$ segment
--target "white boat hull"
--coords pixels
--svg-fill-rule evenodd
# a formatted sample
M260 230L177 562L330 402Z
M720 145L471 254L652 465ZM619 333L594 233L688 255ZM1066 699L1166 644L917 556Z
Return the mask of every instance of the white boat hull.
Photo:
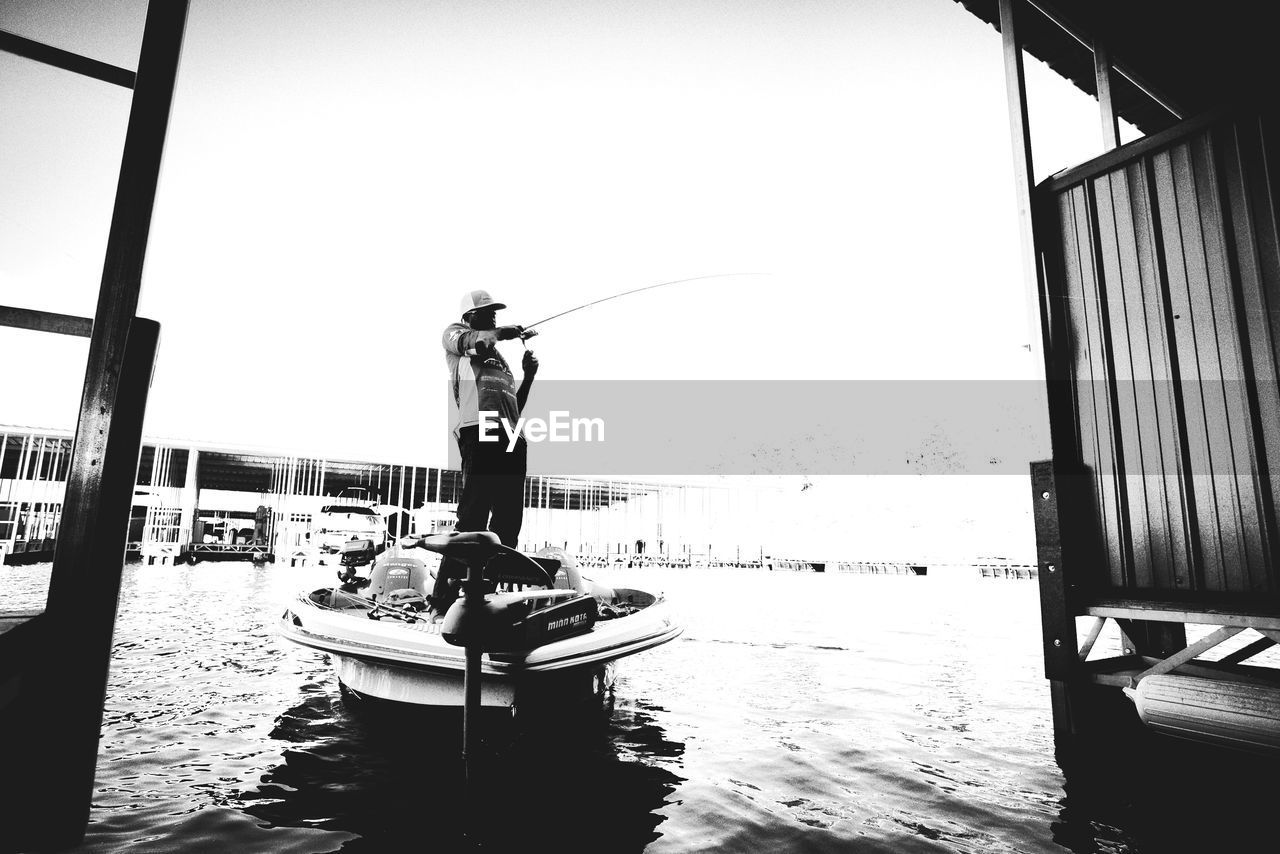
M465 649L446 643L436 622L404 622L393 618L369 619L366 612L347 612L320 607L305 593L284 613L280 625L281 634L293 642L330 654L340 683L359 695L424 706L462 706L465 663ZM520 694L547 691L574 693L596 691L612 682L614 663L620 658L658 646L679 636L684 628L673 618L665 602L661 600L631 615L597 622L590 631L549 643L524 652L484 654L482 661L481 703L489 707L512 707Z
M366 660L334 654L333 662L338 679L346 687L359 695L397 702L430 706L444 706L461 705L464 681L463 672L417 669L380 661ZM516 692L514 679L492 677L481 680L481 705L492 707L512 707L515 703Z

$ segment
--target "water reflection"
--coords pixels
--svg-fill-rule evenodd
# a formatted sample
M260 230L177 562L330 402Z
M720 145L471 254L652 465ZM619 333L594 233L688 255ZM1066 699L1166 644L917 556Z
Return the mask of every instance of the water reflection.
M1055 843L1076 852L1244 851L1256 849L1256 841L1274 835L1276 799L1280 791L1276 759L1210 747L1155 734L1136 726L1117 733L1081 738L1058 737L1054 756L1064 775L1064 795L1059 802L1058 820L1051 823L1050 832Z
M490 709L481 721L485 738L484 762L476 764L478 811L466 812L462 799L461 711L423 709L357 701L315 683L303 686L304 700L278 717L271 737L292 745L283 751L284 763L266 772L255 790L242 793L243 811L273 826L319 828L358 834L340 849L345 852L374 851L429 844L441 851L473 846L496 851L552 846L559 850L640 851L660 836L661 810L684 778L677 775L685 745L669 740L655 717L664 710L643 701L622 701L612 698L570 709L524 711L516 717Z

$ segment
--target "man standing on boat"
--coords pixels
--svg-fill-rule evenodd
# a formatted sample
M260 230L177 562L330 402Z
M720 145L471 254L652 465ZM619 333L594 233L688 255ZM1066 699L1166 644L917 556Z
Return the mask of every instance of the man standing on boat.
M465 293L461 307L462 322L451 324L443 333L443 345L459 419L453 432L460 452L463 483L457 513L456 531L492 530L506 546L516 548L522 523L527 446L522 435L509 451L507 441L479 441L480 412L496 412L498 418L515 425L526 403L539 363L533 352L526 350L522 359L523 378L517 389L510 367L496 346L499 341L536 336L516 325L496 326L496 311L506 308L482 289ZM441 614L457 596L456 587L449 582L466 574L464 564L442 558L432 597L433 608Z

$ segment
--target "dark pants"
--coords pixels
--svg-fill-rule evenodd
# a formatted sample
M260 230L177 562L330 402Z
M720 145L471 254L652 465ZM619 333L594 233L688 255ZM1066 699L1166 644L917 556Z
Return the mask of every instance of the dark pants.
M462 465L462 490L457 510L456 531L474 531L489 530L496 534L504 545L515 548L521 531L527 458L527 445L523 437L519 438L515 447L508 453L508 441L504 431L497 442L479 442L478 427L471 426L460 429L457 439ZM433 595L435 607L442 611L457 595L455 587L449 580L464 577L467 569L460 561L444 558L438 570Z

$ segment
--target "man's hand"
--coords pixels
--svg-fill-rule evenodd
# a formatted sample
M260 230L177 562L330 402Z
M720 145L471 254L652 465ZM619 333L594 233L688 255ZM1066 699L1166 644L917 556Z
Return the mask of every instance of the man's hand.
M525 375L531 377L537 373L539 366L539 361L535 354L531 351L526 351L523 356L522 363L522 368Z
M523 327L516 325L500 326L495 330L498 340L510 340L522 337L524 332Z

